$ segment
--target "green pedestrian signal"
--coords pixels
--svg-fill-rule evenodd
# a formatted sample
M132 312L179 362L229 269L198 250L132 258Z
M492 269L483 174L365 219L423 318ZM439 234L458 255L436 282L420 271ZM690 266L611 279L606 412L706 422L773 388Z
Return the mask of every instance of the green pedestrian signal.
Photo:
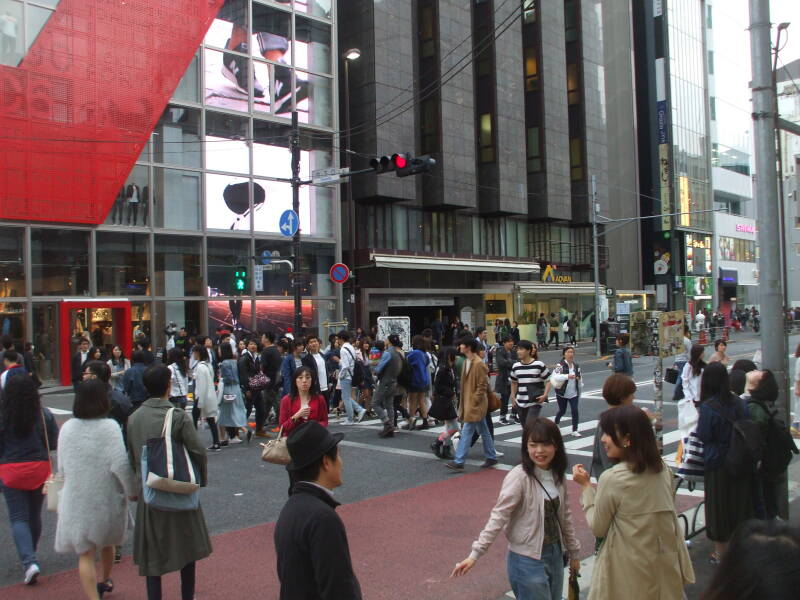
M247 270L242 267L238 267L234 274L233 285L233 295L240 295L246 292L247 288Z

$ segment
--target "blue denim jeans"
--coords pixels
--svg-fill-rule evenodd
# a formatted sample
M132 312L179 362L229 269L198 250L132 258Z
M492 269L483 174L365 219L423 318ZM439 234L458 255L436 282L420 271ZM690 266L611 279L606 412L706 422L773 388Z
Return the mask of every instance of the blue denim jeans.
M556 543L544 545L542 549L541 559L539 560L509 551L507 558L507 570L510 584L517 600L562 600L564 570L563 555L560 544Z
M41 486L33 490L18 490L3 485L2 490L7 506L13 539L21 562L26 569L32 564L37 562L36 551L42 528L42 521L41 514L44 497Z
M354 414L359 414L364 410L352 397L352 379L340 379L341 390L341 394L348 420L352 421L354 418Z
M464 422L458 447L456 451L455 462L458 464L464 464L470 448L473 436L477 431L482 441L485 459L496 459L497 457L492 437L490 433L485 418L477 422Z

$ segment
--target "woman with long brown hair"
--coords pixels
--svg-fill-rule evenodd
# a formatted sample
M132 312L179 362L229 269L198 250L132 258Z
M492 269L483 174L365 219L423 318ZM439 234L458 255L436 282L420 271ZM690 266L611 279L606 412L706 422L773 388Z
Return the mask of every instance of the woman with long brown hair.
M578 557L580 545L575 533L565 481L567 459L563 440L559 428L549 419L539 417L524 423L521 451L522 463L513 468L505 478L496 504L485 527L473 544L470 556L455 565L450 577L463 575L470 571L480 556L486 553L500 531L504 530L509 543L507 566L509 580L516 598L520 600L559 600L562 596L565 553L569 555L571 571L577 572L581 566Z
M581 501L590 529L596 538L604 538L594 565L590 600L628 598L653 598L680 600L683 596L683 585L694 582L694 574L681 529L675 511L671 471L659 455L650 419L641 409L635 406L620 406L601 413L600 424L603 434L601 440L608 457L620 461L601 475L596 490L591 486L589 474L581 464L573 466L573 480L583 488Z

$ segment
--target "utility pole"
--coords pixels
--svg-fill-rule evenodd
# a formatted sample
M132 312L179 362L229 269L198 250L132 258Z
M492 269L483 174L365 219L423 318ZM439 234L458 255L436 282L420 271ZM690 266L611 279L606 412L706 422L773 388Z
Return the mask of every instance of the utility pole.
M597 356L601 356L600 325L600 286L599 263L599 255L597 225L597 202L596 177L592 174L591 179L590 214L592 229L593 261L594 265L594 281L595 329L594 333L596 342L596 352Z
M780 241L781 237L778 233L784 225L779 218L777 190L776 171L776 138L775 90L772 84L771 53L771 30L769 0L749 0L752 79L751 83L754 129L754 141L756 180L756 198L760 223L760 230L766 234L759 237L759 294L761 318L761 339L769 343L762 343L762 366L775 374L779 389L779 396L776 406L779 416L785 423L789 422L787 386L787 341L784 325ZM788 518L788 488L785 479L779 497L779 513L782 518Z
M298 114L295 109L292 114L291 149L291 163L292 177L291 181L293 197L293 209L298 219L298 227L293 237L294 271L292 275L293 279L294 305L294 333L295 337L302 335L302 311L301 288L302 283L300 271L301 259L301 231L299 218L300 212L300 205L299 200L300 188L303 183L300 178L300 138Z

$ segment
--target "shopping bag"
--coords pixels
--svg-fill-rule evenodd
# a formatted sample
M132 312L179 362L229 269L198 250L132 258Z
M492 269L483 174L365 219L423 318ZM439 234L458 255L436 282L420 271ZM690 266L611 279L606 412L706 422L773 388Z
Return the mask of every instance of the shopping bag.
M172 428L172 419L175 408L168 409L165 419L161 437L148 439L145 447L147 451L147 460L146 467L143 471L146 487L167 492L182 494L190 494L197 491L200 486L200 473L192 461L188 451L182 443L172 440L171 434Z

